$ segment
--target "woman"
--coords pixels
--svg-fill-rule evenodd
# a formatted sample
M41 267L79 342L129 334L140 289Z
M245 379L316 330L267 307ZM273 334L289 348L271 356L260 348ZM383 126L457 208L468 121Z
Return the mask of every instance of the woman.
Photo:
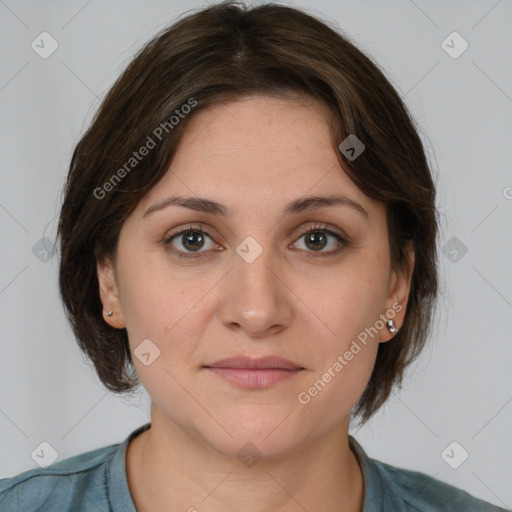
M73 154L59 224L61 259L59 282L62 299L79 344L92 361L102 382L111 392L130 392L140 381L152 398L151 420L123 441L0 481L0 510L226 511L381 511L502 510L425 474L399 469L370 458L348 431L351 419L365 423L382 406L427 341L437 293L435 188L420 139L399 96L378 68L348 40L324 23L296 9L268 4L252 9L226 2L187 16L148 43L114 85Z

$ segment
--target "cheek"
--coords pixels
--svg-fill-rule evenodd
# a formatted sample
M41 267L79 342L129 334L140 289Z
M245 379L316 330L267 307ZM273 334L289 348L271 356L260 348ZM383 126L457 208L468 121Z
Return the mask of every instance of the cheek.
M305 306L320 340L324 340L320 347L330 348L340 350L368 328L374 326L380 314L384 312L389 276L386 260L382 258L377 254L368 251L355 253L338 267L311 278L300 277L294 285L294 290Z
M209 299L208 290L213 290L221 278L213 273L207 275L189 272L172 272L169 263L165 264L160 255L145 254L144 251L130 251L125 248L123 259L119 261L119 272L123 277L121 289L121 302L135 368L140 379L147 389L152 387L152 383L172 381L169 373L182 380L184 375L194 363L193 358L202 330L209 313ZM147 365L137 356L144 348L144 353L157 354L153 363Z
M157 340L170 333L182 317L186 316L188 310L194 303L194 299L200 292L187 278L180 279L172 272L169 264L162 260L164 256L153 250L149 251L133 248L127 244L118 251L124 255L118 261L119 272L123 277L121 284L121 301L128 333L134 336L133 342L140 338L153 337Z
M346 417L363 393L371 377L379 345L378 331L373 328L380 312L380 302L371 299L371 293L366 289L359 286L353 289L344 287L340 284L339 293L334 294L334 303L325 303L324 314L322 319L329 328L320 326L316 330L314 349L308 351L309 360L315 361L314 368L299 390L296 398L299 405L310 418L322 417L325 424L334 424Z
M361 254L339 267L322 286L324 291L302 284L298 292L305 303L315 314L309 314L314 326L310 331L314 337L314 348L309 347L308 356L316 362L315 368L302 391L302 400L298 396L298 401L302 404L306 403L311 412L318 407L318 412L334 418L341 413L346 412L357 402L371 377L380 340L378 334L383 325L380 314L384 313L384 307L387 294L388 274L385 259L375 255L366 258Z
M205 406L214 402L215 397L208 396L209 391L199 387L195 379L198 361L196 353L211 306L211 298L206 292L214 288L220 277L212 274L187 275L170 272L170 266L151 264L151 258L133 254L123 261L124 267L123 308L134 366L140 381L156 406L170 421L193 431L211 430L212 435L217 434L216 425L204 411ZM149 363L136 355L141 353L142 340L150 339L154 345L146 343L145 353L149 353ZM203 425L200 429L196 424Z
M166 411L171 419L183 421L197 412L182 385L189 389L190 370L196 343L201 305L199 291L176 282L172 277L166 277L148 267L138 266L139 271L130 273L125 281L123 307L133 364L140 381L155 403L161 410Z

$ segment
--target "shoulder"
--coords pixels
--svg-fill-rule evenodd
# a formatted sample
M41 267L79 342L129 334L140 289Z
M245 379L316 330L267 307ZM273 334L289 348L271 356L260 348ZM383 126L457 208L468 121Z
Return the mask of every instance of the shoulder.
M104 504L108 499L109 466L119 447L119 443L83 453L57 462L45 468L34 468L11 478L0 479L0 510L7 510L13 512L35 510L41 511L68 510L78 511L109 510Z
M401 500L410 510L430 512L450 512L457 510L468 512L495 512L507 510L479 499L463 490L432 477L424 473L400 468L377 461L375 463L383 476L389 483L397 499Z
M371 512L375 511L390 512L452 512L456 510L467 512L503 512L507 510L491 504L475 497L463 490L432 477L424 473L400 468L368 457L362 448L352 437L351 444L355 449L364 474L365 482L365 505L364 512Z

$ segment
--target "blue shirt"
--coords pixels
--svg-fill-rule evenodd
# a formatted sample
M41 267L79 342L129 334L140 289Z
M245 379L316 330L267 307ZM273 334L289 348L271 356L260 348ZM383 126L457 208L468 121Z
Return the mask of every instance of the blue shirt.
M57 462L45 468L34 468L11 478L0 479L0 512L136 512L127 481L125 462L126 447L131 439L151 426L147 423L133 431L123 442L83 453ZM477 499L464 491L435 479L423 473L398 468L370 458L353 437L349 436L350 445L358 457L364 477L364 512L402 512L406 511L423 512L496 512L507 510Z

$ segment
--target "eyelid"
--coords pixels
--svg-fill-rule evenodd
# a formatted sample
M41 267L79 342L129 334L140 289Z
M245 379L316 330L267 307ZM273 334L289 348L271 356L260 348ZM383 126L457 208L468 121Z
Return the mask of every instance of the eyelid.
M350 242L351 240L349 236L346 233L335 226L327 223L317 222L309 225L301 226L298 231L299 236L303 235L308 232L317 230L332 231L341 238L345 240L346 243Z
M196 232L200 232L209 238L218 245L220 244L216 242L216 238L223 238L216 233L218 232L209 226L205 226L199 223L190 223L185 226L181 226L177 228L172 230L166 234L162 240L163 244L169 244L171 240L180 236L190 231ZM210 233L213 232L213 234Z

